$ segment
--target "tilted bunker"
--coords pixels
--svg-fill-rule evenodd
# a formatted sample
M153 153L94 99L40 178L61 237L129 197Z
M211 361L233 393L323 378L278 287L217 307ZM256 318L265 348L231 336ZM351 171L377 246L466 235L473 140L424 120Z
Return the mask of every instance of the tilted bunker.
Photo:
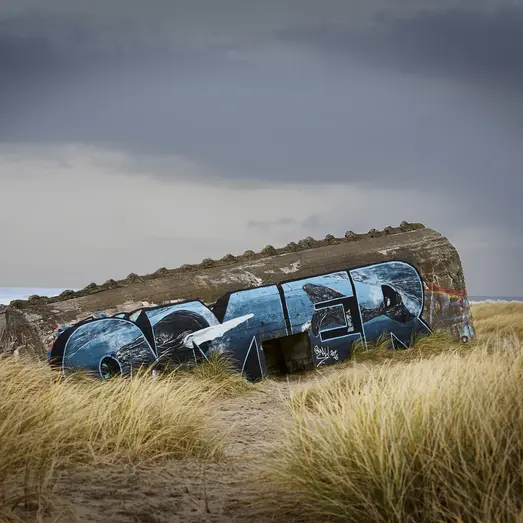
M344 238L327 237L320 241L309 238L279 249L268 246L259 253L249 251L238 257L229 255L218 261L208 259L197 265L187 265L171 270L163 268L148 276L130 275L123 281L110 280L102 285L91 284L81 291L67 291L53 298L35 296L26 301L12 302L5 312L4 340L10 339L10 346L30 347L33 353L42 356L48 352L50 361L64 373L81 368L104 377L115 374L126 374L143 365L161 368L168 364L205 360L212 351L226 351L243 374L253 381L262 377L269 371L292 372L349 359L354 343L370 343L386 333L395 348L408 348L414 336L442 330L450 331L457 340L468 341L474 337L463 271L458 252L444 236L422 225L403 222L400 227L372 230L363 235L347 232Z

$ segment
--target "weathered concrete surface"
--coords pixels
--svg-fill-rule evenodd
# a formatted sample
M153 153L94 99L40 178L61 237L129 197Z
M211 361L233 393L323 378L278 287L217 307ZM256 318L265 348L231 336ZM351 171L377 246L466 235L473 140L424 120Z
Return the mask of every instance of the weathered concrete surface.
M286 279L298 279L324 273L393 260L405 261L416 267L425 284L425 305L424 316L432 327L437 327L438 318L433 313L434 289L445 293L450 289L454 295L466 296L465 282L459 254L450 242L439 233L420 224L403 224L398 228L388 228L383 231L371 231L364 236L348 232L345 238L328 237L320 242L310 238L277 250L269 246L257 254L248 252L238 259L230 255L218 262L207 260L196 266L186 266L173 270L162 269L153 275L141 277L133 275L120 282L110 281L101 286L92 284L80 292L66 291L56 298L33 297L26 301L13 302L7 309L7 329L12 337L28 339L41 351L53 342L53 333L59 325L80 320L95 312L113 313L180 300L200 299L206 303L212 303L226 292L269 284L274 284Z
M0 347L2 347L3 340L6 327L6 315L4 312L0 312Z

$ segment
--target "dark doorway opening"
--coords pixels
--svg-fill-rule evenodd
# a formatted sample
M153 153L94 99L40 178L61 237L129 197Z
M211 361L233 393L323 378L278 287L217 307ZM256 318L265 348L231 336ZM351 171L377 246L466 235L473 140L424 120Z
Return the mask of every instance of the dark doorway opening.
M277 375L288 374L313 369L314 365L312 358L312 352L310 344L310 340L308 332L288 336L264 341L262 345L269 375Z

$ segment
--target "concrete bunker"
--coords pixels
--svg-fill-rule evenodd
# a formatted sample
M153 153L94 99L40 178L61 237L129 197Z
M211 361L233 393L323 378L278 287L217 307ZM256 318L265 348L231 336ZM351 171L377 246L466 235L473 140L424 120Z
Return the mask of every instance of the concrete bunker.
M109 280L103 285L91 284L81 291L68 291L52 298L33 296L30 300L12 302L6 311L4 341L7 334L17 345L30 345L36 353L44 355L49 347L48 359L65 373L77 368L92 371L103 377L120 373L127 376L137 365L157 365L166 358L175 361L203 361L210 350L227 350L240 372L253 381L262 377L269 371L273 374L287 374L315 366L329 365L350 358L352 344L372 342L385 332L390 334L395 349L410 346L412 332L450 331L457 339L473 339L474 335L462 266L457 251L444 236L419 224L404 224L359 236L349 231L341 239L330 235L323 240L308 238L280 249L266 248L256 254L249 251L241 256L229 255L220 260L206 260L198 265L189 265L119 281ZM198 325L178 325L178 319L185 314L198 317Z

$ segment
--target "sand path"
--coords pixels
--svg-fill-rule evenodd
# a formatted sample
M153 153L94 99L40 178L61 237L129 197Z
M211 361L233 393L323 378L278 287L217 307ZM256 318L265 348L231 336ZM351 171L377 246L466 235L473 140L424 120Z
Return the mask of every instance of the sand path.
M222 429L228 432L225 459L203 465L194 461L172 462L160 469L144 470L133 470L129 467L104 467L92 472L67 472L57 485L56 491L70 506L75 518L65 515L58 521L99 522L149 522L153 523L182 522L208 522L212 523L241 522L290 521L287 517L282 519L266 514L260 514L256 504L256 486L253 482L253 468L257 459L271 451L271 445L277 444L281 435L283 417L289 418L282 401L298 383L300 379L292 377L292 381L280 380L268 380L262 387L242 397L220 401L217 405L219 421ZM312 372L309 377L305 376L301 381L313 379L316 374Z

